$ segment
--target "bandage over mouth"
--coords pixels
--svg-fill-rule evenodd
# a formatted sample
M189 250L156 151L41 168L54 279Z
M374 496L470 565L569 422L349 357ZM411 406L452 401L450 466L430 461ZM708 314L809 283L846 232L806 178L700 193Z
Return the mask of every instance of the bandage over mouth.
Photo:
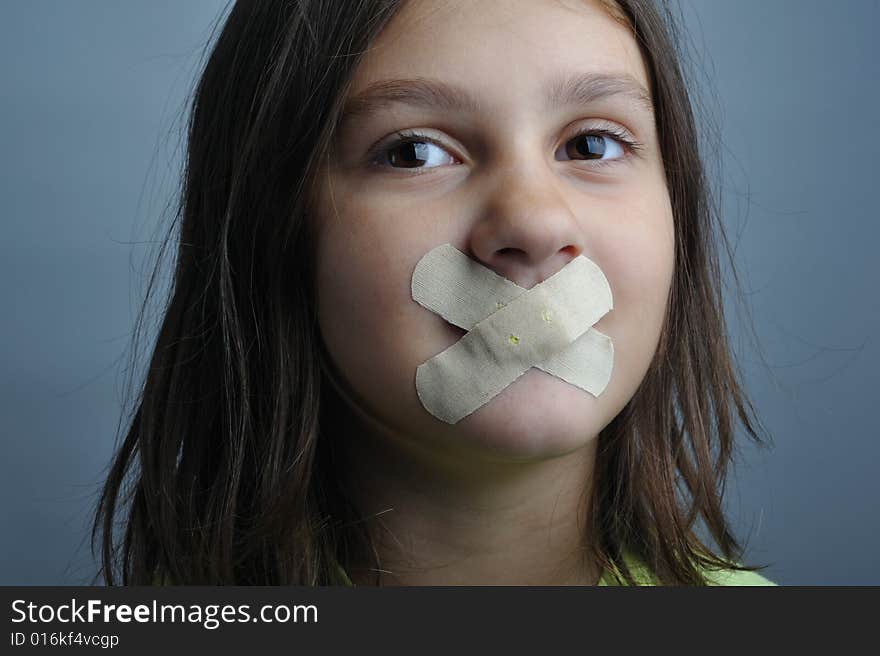
M487 403L529 369L536 367L598 397L608 385L613 364L613 346L610 338L591 327L613 307L610 284L597 264L580 254L553 276L527 290L500 276L446 243L430 251L416 265L412 279L412 296L415 301L452 324L468 331L458 342L419 366L416 373L416 390L423 405L434 417L453 425Z

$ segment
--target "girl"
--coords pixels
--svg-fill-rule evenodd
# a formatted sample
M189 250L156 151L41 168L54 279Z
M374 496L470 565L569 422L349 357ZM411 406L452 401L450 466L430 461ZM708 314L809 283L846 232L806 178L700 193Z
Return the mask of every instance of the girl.
M670 17L647 0L358 0L237 2L226 21L194 93L173 290L130 428L110 471L96 514L93 538L100 536L105 582L267 585L419 585L772 584L746 565L721 507L737 419L757 442L752 409L740 388L726 341L715 240L717 225L699 155L694 120L677 58ZM415 382L418 366L456 344L465 333L412 299L414 267L425 254L444 244L527 291L583 255L600 267L613 293L613 307L594 326L613 343L613 366L605 389L595 395L533 366L461 421L442 421L427 411ZM122 543L113 531L115 517L127 502ZM696 535L701 521L715 548Z

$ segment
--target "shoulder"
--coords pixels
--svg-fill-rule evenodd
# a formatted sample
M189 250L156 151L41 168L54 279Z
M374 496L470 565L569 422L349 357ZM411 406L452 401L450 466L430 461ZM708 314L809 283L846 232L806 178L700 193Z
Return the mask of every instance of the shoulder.
M709 586L776 586L778 585L757 572L734 570L728 569L718 570L703 569L703 574ZM622 556L639 586L652 586L657 585L657 580L643 560L631 550L625 549ZM603 575L599 585L623 585L623 577L616 571L606 571Z
M756 572L750 571L728 570L713 570L704 572L704 573L710 585L723 586L777 586L777 584Z

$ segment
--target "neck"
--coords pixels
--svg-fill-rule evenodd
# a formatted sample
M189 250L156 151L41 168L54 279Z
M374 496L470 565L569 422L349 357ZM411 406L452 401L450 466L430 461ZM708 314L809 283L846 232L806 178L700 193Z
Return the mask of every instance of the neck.
M380 572L373 562L355 562L348 569L355 585L488 585L595 585L602 573L589 556L587 526L589 507L585 495L591 482L595 458L595 438L577 451L549 459L514 462L488 458L459 457L426 449L416 439L405 440L362 429L345 431L343 466L354 504L367 520L379 558Z

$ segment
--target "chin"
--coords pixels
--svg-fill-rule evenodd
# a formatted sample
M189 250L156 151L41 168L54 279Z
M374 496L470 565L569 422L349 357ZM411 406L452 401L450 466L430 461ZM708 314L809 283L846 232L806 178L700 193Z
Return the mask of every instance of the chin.
M606 424L604 404L596 397L538 369L532 368L515 381L489 402L450 428L471 446L490 451L495 458L524 461L557 457L577 450L591 443Z

